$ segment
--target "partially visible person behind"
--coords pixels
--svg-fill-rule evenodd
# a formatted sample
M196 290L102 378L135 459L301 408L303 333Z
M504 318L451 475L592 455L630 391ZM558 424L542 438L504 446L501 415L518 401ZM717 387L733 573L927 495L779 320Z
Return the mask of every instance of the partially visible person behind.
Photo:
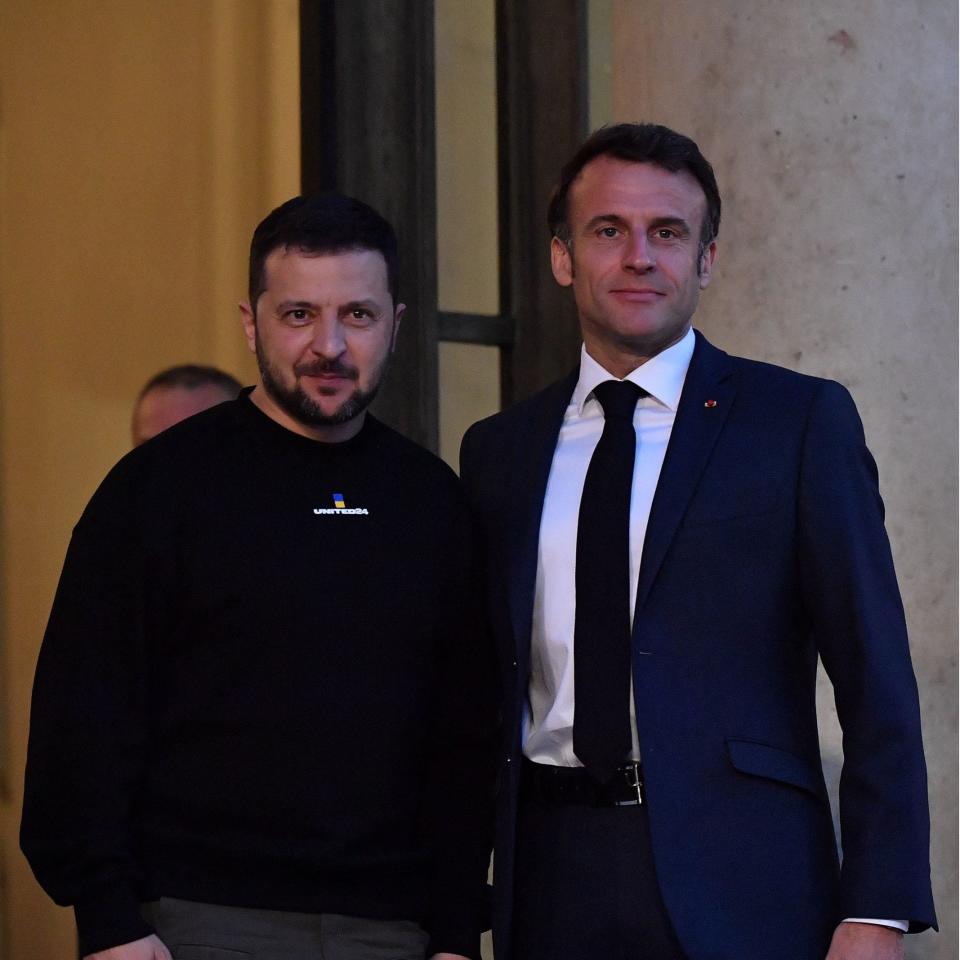
M137 446L186 418L228 400L236 399L243 386L231 375L211 366L195 364L182 364L165 369L153 376L140 391L133 411L131 429L133 446Z

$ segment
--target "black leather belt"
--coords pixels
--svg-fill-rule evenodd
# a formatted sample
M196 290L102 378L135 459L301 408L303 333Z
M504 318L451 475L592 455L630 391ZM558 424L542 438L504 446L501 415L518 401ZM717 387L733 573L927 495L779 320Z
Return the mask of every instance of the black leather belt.
M619 768L609 782L600 784L584 768L571 768L535 763L524 757L520 793L522 799L534 799L544 802L600 807L623 806L635 806L643 803L645 796L640 762L634 762Z

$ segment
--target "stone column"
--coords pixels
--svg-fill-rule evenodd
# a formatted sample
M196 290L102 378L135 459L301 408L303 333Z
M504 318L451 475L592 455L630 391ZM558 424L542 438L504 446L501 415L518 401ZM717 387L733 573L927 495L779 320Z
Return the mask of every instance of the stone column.
M908 957L948 959L957 956L957 491L956 6L931 0L813 0L800 4L775 0L614 0L612 17L612 119L660 121L692 136L715 166L724 202L718 269L694 322L726 350L839 380L851 390L862 414L869 445L878 461L889 529L903 592L923 713L933 826L933 875L942 932L909 939ZM828 777L835 781L840 761L840 738L828 683L821 682L822 747Z

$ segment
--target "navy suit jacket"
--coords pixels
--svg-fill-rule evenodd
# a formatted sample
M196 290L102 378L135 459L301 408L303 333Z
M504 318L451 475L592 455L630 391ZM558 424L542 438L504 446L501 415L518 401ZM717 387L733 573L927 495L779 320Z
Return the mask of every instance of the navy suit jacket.
M725 354L698 336L650 515L640 570L632 640L635 703L657 876L676 931L690 960L820 960L836 923L845 917L903 918L917 931L936 923L929 879L929 822L917 692L875 471L853 401L841 385ZM486 535L490 619L499 645L504 695L504 731L494 865L494 935L498 960L512 960L511 948L512 883L522 713L527 694L539 526L546 485L560 426L578 376L578 371L519 405L474 425L463 439L461 473ZM840 792L843 858L840 866L820 759L814 700L818 653L832 681L843 733L844 763Z

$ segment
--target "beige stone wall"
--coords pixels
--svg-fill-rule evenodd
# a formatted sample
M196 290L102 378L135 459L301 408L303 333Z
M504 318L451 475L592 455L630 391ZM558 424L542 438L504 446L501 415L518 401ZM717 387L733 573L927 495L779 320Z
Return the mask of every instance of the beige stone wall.
M245 295L245 252L253 226L267 209L298 191L299 174L297 1L288 0L4 0L0 12L0 548L0 649L2 653L2 741L0 956L9 960L71 960L75 955L71 914L50 904L31 876L17 844L29 696L35 659L72 525L103 474L128 446L132 398L148 376L167 364L186 361L212 362L251 382L254 369L239 332L235 303Z
M859 406L871 448L879 463L889 529L904 596L923 711L934 834L932 871L943 932L908 939L908 956L945 960L957 957L957 487L956 6L932 0L813 0L800 4L777 0L614 0L612 119L659 121L694 136L715 166L725 203L718 268L697 317L697 325L724 349L839 380L850 388ZM828 770L836 774L841 750L829 688L822 684L823 749Z

